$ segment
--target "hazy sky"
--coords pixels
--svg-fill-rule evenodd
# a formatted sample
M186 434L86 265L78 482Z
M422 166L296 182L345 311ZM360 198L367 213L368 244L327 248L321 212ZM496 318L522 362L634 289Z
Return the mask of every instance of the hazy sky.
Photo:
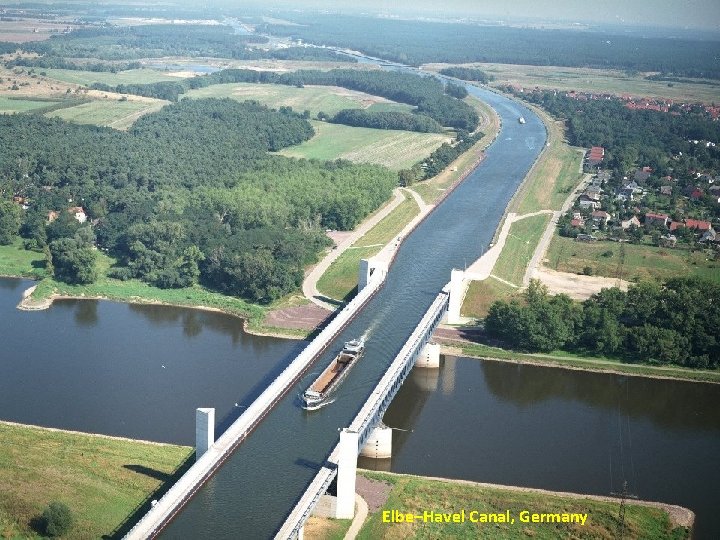
M339 11L345 7L355 10L365 8L369 10L386 12L415 10L424 12L435 11L449 14L461 12L496 18L530 17L534 18L583 21L595 21L605 23L617 23L633 25L653 25L683 27L696 27L720 29L720 0L334 0L330 1L316 0L275 0L287 6L294 4Z

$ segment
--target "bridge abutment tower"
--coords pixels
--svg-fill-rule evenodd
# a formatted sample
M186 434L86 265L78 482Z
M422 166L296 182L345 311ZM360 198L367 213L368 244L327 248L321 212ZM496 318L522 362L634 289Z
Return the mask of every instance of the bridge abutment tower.
M387 264L380 261L375 258L371 258L367 259L361 259L360 261L358 279L358 292L367 286L371 281L387 274L388 270Z
M461 270L452 269L451 274L451 279L449 285L449 296L448 309L446 317L446 322L449 324L457 324L461 323L461 319L460 312L466 291L465 272Z
M215 440L214 430L215 418L215 408L196 408L196 462L214 444Z
M355 502L355 490L358 452L359 448L359 433L344 428L340 433L339 453L337 479L337 500L335 517L338 519L352 519L354 516Z

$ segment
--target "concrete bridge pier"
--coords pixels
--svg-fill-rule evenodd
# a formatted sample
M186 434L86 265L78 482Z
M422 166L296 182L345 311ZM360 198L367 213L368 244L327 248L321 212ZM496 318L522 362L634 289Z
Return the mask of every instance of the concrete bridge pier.
M337 485L337 497L335 519L352 519L354 516L355 502L355 489L357 465L357 461L359 446L359 433L345 428L340 433L338 460Z
M365 444L361 450L360 455L365 457L377 459L389 459L392 455L392 429L380 422L371 432Z
M415 364L416 368L440 368L440 344L432 342L428 342L423 348L417 358Z
M358 293L373 280L385 276L389 270L386 263L382 262L375 258L371 258L367 259L361 259L360 261L358 279Z
M196 408L196 461L214 444L215 440L214 434L215 412L215 408Z

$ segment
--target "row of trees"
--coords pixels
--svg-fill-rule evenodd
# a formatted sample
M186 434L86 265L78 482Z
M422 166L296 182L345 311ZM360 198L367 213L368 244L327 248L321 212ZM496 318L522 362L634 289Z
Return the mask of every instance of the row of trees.
M532 281L525 294L524 303L497 301L492 304L485 322L486 334L513 348L534 352L547 352L559 350L620 357L627 362L646 362L708 368L716 368L720 362L720 343L717 332L720 321L720 284L696 278L675 278L664 283L646 282L631 286L626 293L617 288L605 289L580 304L575 302L565 295L549 296L546 287L536 280Z
M457 67L448 67L440 70L440 74L467 81L479 82L483 84L486 84L495 79L494 77L477 68L472 68L456 66Z
M465 132L459 132L456 140L454 144L444 143L439 147L427 158L421 162L416 164L410 169L401 170L399 173L399 180L401 185L408 186L418 181L431 178L441 172L454 160L469 149L476 143L481 140L484 134L479 131L472 135Z
M358 109L345 109L340 111L331 118L331 122L357 127L364 127L389 130L399 130L412 131L426 133L438 133L442 132L442 127L438 122L427 116L420 114L415 114L396 111L380 111L376 112Z
M0 193L16 193L29 200L29 208L19 215L19 205L6 201L0 204L0 237L13 242L19 230L29 247L47 252L57 278L81 284L95 279L96 246L111 253L118 262L111 275L120 279L137 278L161 287L181 287L200 282L212 288L260 302L269 302L299 286L303 270L328 243L323 229L350 229L387 199L397 182L397 174L382 167L338 161L324 163L290 159L267 154L309 138L313 132L308 122L288 109L273 111L256 103L213 99L185 100L139 119L129 132L71 124L34 115L0 116ZM79 224L67 208L81 204L93 226ZM58 211L57 219L48 224L49 211Z

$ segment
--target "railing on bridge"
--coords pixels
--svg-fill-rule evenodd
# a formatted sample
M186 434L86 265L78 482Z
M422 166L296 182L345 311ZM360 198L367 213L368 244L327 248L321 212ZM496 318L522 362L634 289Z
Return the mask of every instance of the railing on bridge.
M357 312L370 300L383 284L385 275L378 273L358 295L344 307L318 335L283 371L210 448L137 523L125 536L126 540L153 538L166 526L188 501L217 470L239 445L270 411L307 369L351 320Z
M420 353L447 310L449 299L449 284L437 296L424 316L391 364L360 411L350 425L350 430L359 434L358 454L374 427L381 420L389 405L412 368ZM283 525L276 534L275 540L291 540L298 537L305 522L330 484L337 474L339 447L339 443L332 450L327 460L290 513Z

